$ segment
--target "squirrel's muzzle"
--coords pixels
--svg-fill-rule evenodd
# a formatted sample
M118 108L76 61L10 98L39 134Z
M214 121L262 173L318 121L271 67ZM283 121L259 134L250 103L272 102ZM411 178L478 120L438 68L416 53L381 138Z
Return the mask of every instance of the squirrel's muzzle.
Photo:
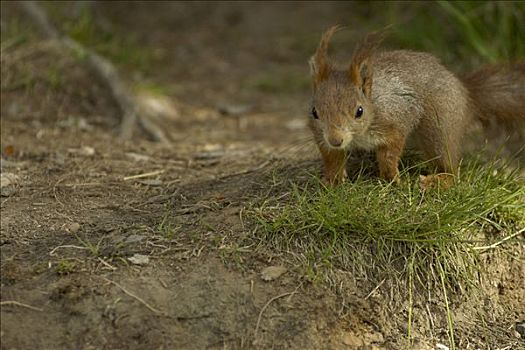
M329 137L328 140L329 145L335 148L337 148L341 146L343 142L343 138L341 137Z
M342 134L336 133L332 133L330 134L325 134L325 138L326 142L330 147L335 148L342 148L344 147L345 139Z

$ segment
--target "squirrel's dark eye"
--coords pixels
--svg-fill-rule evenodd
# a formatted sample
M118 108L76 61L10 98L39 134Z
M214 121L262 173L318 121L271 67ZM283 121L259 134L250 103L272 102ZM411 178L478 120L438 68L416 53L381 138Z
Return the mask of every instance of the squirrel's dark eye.
M318 119L319 117L315 108L316 107L312 107L311 114L314 119Z
M356 111L355 116L355 118L360 118L362 116L363 112L363 108L360 106L359 106Z

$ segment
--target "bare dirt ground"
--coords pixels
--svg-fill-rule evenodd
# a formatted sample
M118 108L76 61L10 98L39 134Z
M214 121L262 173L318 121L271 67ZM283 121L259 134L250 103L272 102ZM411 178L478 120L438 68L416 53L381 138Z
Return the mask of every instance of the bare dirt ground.
M148 5L136 3L121 5L97 5L97 10L119 30L138 37L145 50L157 49L159 57L147 74L133 76L124 65L120 70L131 81L144 80L168 87L167 94L176 111L162 126L172 142L168 145L151 142L138 131L130 143L115 138L120 114L107 92L84 66L46 41L23 45L3 55L1 105L2 173L16 176L14 191L1 196L1 301L19 301L1 305L1 349L399 349L407 347L407 296L398 295L389 303L389 293L372 281L364 280L342 270L339 286L309 282L300 266L290 265L288 253L276 251L258 241L257 227L247 214L253 205L289 192L289 180L298 182L319 170L315 148L304 140L309 136L305 124L308 101L307 51L313 48L320 31L350 11L347 5L331 8L313 5L280 4L279 12L270 6L239 4L235 6L196 4ZM487 254L484 298L462 296L452 300L459 349L520 349L525 344L515 336L514 323L525 319L523 241ZM427 317L431 308L416 304L413 349L434 349L437 343L448 344L445 316ZM260 277L264 267L285 265L286 273L268 282ZM145 264L133 260L136 254L149 257ZM228 111L248 106L240 116ZM49 71L56 70L59 82L54 83ZM292 39L304 35L308 44ZM32 77L30 88L23 81ZM304 18L315 18L308 26Z

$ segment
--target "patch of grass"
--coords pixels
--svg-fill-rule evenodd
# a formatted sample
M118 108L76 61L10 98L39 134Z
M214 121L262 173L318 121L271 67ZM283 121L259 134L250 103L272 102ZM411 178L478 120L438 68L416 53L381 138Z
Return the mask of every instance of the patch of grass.
M143 47L139 42L137 38L130 34L123 35L119 35L115 29L110 30L104 30L98 26L94 18L89 11L84 11L75 19L65 18L61 21L62 25L62 31L73 39L85 46L106 57L115 63L130 66L142 72L148 72L152 66L154 59L153 50Z
M171 216L173 211L172 207L168 205L169 206L166 206L162 221L157 225L156 232L165 238L170 240L174 238L177 232L180 228L180 226L177 226L172 223L168 221Z
M456 186L444 191L437 189L424 192L419 189L417 177L413 168L404 170L402 184L398 186L360 175L353 181L337 187L326 187L317 180L303 185L292 184L292 189L287 202L267 201L255 210L255 216L262 227L260 237L262 244L272 246L277 250L291 252L308 276L322 276L327 270L336 269L358 272L365 276L372 276L378 282L385 278L395 281L413 281L414 285L428 286L429 282L439 287L443 284L447 289L460 290L475 283L479 265L477 261L479 252L471 248L477 245L483 245L485 239L482 233L487 227L494 227L510 234L512 228L525 224L525 186L514 172L492 166L483 166L476 162L472 162L464 168Z
M51 88L55 91L59 90L64 84L63 76L60 73L60 67L53 66L48 68L47 72L46 79Z
M1 83L1 88L6 91L14 91L20 89L24 90L27 93L31 93L36 84L38 79L31 67L29 65L22 63L18 63L15 68L11 70L11 74L7 75L4 79L4 76Z
M521 57L525 56L525 5L520 2L469 2L465 1L451 2L442 0L437 2L445 12L451 17L456 28L464 42L475 52L489 61L493 63L499 59L509 59L515 57Z
M468 291L469 298L475 298L479 290L480 253L498 246L519 235L525 226L525 184L516 171L511 171L508 166L500 164L483 165L478 161L471 161L463 168L456 185L447 190L434 189L423 191L419 188L419 176L424 167L421 163L406 167L402 173L402 184L397 186L366 175L370 169L363 167L352 181L336 187L326 187L317 177L302 185L291 183L291 192L266 201L252 211L258 223L257 237L262 251L285 252L291 263L302 268L305 277L312 281L320 281L335 286L333 278L340 271L350 272L356 279L365 280L378 287L384 284L386 289L408 298L407 342L412 343L413 308L416 303L429 301L427 296L438 297L447 321L446 325L451 349L455 349L454 322L450 296L463 294ZM498 231L498 237L490 236L493 231ZM487 244L487 240L495 240L495 244Z
M18 17L13 17L8 20L6 24L2 28L2 33L0 37L0 49L2 53L8 50L18 46L26 42L31 36L31 34L26 25L25 27Z
M86 238L82 239L77 233L74 233L74 235L77 240L81 245L81 246L85 247L90 254L95 257L99 257L101 254L101 245L104 238L103 236L96 244L95 244L91 242Z
M393 39L408 48L432 52L444 60L447 64L458 63L463 67L471 69L485 62L493 63L500 60L512 60L525 57L525 3L516 1L495 2L491 1L439 1L435 2L412 3L394 2L386 4L386 12L385 23L393 25Z
M77 268L76 262L65 259L61 259L56 265L55 270L59 275L66 275L75 272Z

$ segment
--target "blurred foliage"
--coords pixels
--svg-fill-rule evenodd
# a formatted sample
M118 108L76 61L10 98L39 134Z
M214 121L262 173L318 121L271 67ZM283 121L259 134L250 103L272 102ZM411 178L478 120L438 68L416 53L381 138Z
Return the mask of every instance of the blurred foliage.
M55 8L50 11L56 21L60 26L61 31L83 45L108 58L114 63L129 66L141 72L148 72L154 62L153 50L149 50L142 45L136 37L130 33L123 34L111 26L101 26L88 7L84 9L76 16L67 16L59 11L61 8Z
M394 33L393 39L407 48L429 51L444 59L449 64L456 63L463 68L471 68L482 63L493 63L500 60L512 60L525 58L525 2L493 1L437 1L431 3L425 2L421 3L393 2L384 4L387 8L385 20L385 24L392 24Z
M278 72L272 71L263 71L254 75L255 76L249 78L248 86L263 92L290 93L295 93L307 90L310 86L310 76L305 74L301 71L297 72L293 70L288 69L286 70L282 70L276 74Z
M1 51L3 52L8 49L13 48L26 42L30 34L27 29L22 22L19 17L12 17L7 20L5 25L2 26L2 30L0 38L0 43Z
M455 3L444 1L439 1L439 5L454 19L454 22L465 42L476 52L488 60L493 61L503 58L509 59L516 55L525 56L525 4L522 2L517 3L507 2L489 2L485 3L471 2L459 2ZM497 33L497 41L495 37Z
M388 27L390 32L385 43L386 48L419 50L433 53L454 71L464 71L501 60L525 59L525 1L439 1L401 1L304 2L290 17L282 14L291 8L284 3L244 3L224 2L220 3L162 2L151 4L144 2L115 2L110 5L94 2L43 2L53 21L61 31L115 63L143 76L162 75L173 61L173 56L166 60L167 52L176 53L187 63L201 62L199 55L215 54L224 61L233 62L242 55L247 58L236 69L243 72L249 87L265 92L301 92L309 85L301 74L307 74L307 59L315 50L321 32L329 26L339 23L348 27L333 38L333 52L336 57L340 55L347 61L356 42L367 32ZM28 40L27 24L14 17L2 22L2 49L10 48ZM172 35L180 35L177 45L167 44L164 38ZM161 39L153 38L152 29L160 34ZM256 55L262 63L249 55ZM273 21L271 26L266 25L269 20Z

